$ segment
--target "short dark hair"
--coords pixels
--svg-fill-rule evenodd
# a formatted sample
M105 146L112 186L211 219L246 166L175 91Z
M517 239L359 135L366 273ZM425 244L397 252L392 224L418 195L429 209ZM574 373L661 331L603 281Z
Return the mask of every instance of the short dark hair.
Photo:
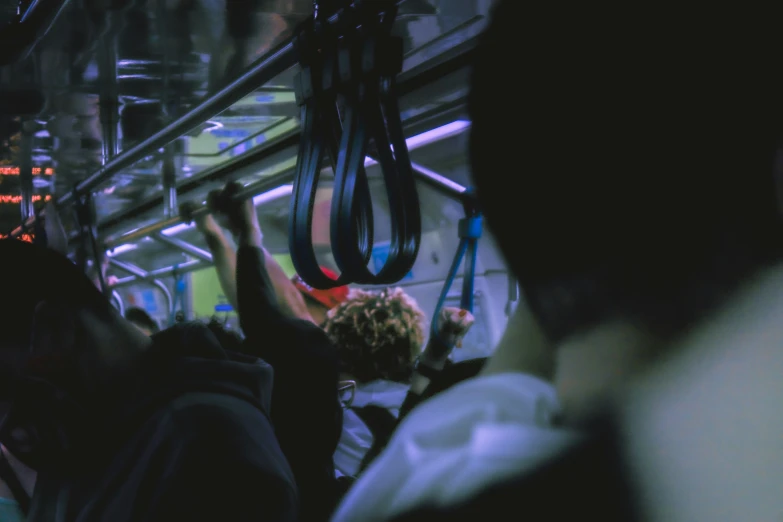
M14 374L18 373L26 362L31 340L34 314L37 305L44 300L65 301L72 307L87 308L105 319L113 318L113 307L109 302L84 274L65 256L37 245L10 239L0 240L0 272L5 278L5 291L0 299L0 370L5 380L11 379ZM2 393L7 392L6 386L2 386Z
M738 26L737 13L716 14L724 21L691 20L661 12L661 20L647 10L631 23L621 23L591 4L567 7L499 0L475 56L469 105L472 121L470 153L475 185L491 231L520 283L528 303L551 338L559 340L613 318L636 320L659 335L674 335L722 302L748 275L780 259L783 238L774 177L783 121L781 82L774 71L781 56L775 30L754 26L752 33L725 29Z
M125 311L125 319L135 324L146 328L153 333L157 333L160 329L159 324L144 310L138 307L131 307Z

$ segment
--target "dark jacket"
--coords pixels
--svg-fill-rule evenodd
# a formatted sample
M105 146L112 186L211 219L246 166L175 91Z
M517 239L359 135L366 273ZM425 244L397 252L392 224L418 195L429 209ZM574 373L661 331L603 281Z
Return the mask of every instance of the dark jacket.
M308 321L288 317L279 310L274 291L265 268L263 251L257 248L241 247L237 254L237 279L239 314L241 325L246 337L246 353L262 358L274 368L275 374L271 415L281 447L291 465L299 490L301 502L301 520L308 522L327 520L336 504L337 490L333 459L342 426L342 410L337 396L338 376L338 362L336 350L322 329Z
M58 434L57 444L47 446L50 452L38 477L28 521L94 522L249 521L292 521L297 519L297 493L291 470L280 449L268 416L273 371L264 362L225 352L210 331L202 325L184 324L155 335L152 349L146 353L134 385L112 397L113 408L95 412L68 401L60 389L47 397L46 391L37 393L37 399L18 400L8 422L23 421L28 407L37 406L41 427L51 441ZM65 419L59 427L45 426L42 419Z

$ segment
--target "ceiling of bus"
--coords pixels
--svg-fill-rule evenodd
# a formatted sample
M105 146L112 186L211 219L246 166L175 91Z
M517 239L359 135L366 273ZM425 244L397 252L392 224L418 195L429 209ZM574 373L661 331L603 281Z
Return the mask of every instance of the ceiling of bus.
M117 37L117 88L120 104L118 152L128 149L200 103L292 35L294 28L312 13L312 0L143 0L104 2L93 0L71 0L46 35L25 60L0 69L0 89L35 89L46 97L45 109L33 117L0 113L0 163L10 167L20 163L19 120L34 127L33 164L41 173L35 176L35 196L39 201L68 192L80 181L100 170L106 125L101 122L101 98L113 84L99 70L100 51L112 35ZM98 224L122 221L108 232L121 233L163 218L162 207L124 218L136 207L161 195L163 154L172 154L178 184L196 182L196 188L179 199L202 201L208 191L220 187L227 179L209 176L234 159L298 131L298 113L292 87L294 68L281 74L191 132L112 177L94 194ZM404 0L401 5L395 32L405 39L405 71L427 63L480 32L493 0ZM454 106L464 99L467 77L464 72L414 91L400 100L404 122ZM413 153L414 160L464 183L464 159L445 143L432 143ZM246 184L295 165L295 150L286 150L231 176ZM283 248L288 210L283 201L265 204L260 210L268 241ZM19 224L19 202L0 200L0 234ZM19 195L18 176L0 174L0 193L10 196ZM156 244L145 258L150 260L158 247L162 265L181 255ZM437 222L440 217L425 215L425 221Z

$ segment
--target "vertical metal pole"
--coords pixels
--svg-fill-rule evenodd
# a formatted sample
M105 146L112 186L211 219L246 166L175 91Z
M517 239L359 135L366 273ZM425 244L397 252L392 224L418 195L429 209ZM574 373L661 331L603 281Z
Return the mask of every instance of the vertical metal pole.
M88 263L90 258L87 234L85 231L83 202L80 197L75 197L76 202L73 208L74 210L74 217L79 228L78 245L76 252L76 264L85 274L88 270Z
M176 152L175 147L179 140L165 147L164 151L162 171L162 178L164 194L164 214L165 218L170 218L178 215L176 181Z
M114 11L106 11L106 20L107 30L102 36L98 48L98 58L100 89L99 108L102 133L102 164L105 165L120 153L119 134L119 122L120 108L119 101L117 52L118 54L118 40L119 14ZM92 251L92 255L101 291L110 297L103 270L104 259L106 254L97 238L96 213L93 197L89 193L82 203L81 221L82 243L90 242L84 248ZM75 190L74 194L78 199L78 194Z
M21 189L21 217L23 222L34 216L33 194L32 149L33 134L35 122L25 122L23 126L23 131L21 137L20 179Z
M175 23L170 17L176 16L174 12L165 8L165 4L162 0L157 3L157 16L159 33L164 41L162 61L163 77L163 88L160 100L164 116L167 124L177 117L180 107L177 92L172 91L171 83L172 67L175 54L178 59L182 67L180 49L166 44L171 41L170 37L172 28L169 24ZM178 210L176 184L176 176L178 169L177 160L178 150L181 140L177 139L167 145L164 149L162 172L162 179L164 202L164 218L170 218L178 215Z
M104 35L98 47L99 77L101 87L99 105L102 130L102 161L104 165L120 152L118 135L119 121L119 96L117 84L118 67L117 62L117 31L113 30L115 26L116 13L110 11L107 15L107 21L109 28Z

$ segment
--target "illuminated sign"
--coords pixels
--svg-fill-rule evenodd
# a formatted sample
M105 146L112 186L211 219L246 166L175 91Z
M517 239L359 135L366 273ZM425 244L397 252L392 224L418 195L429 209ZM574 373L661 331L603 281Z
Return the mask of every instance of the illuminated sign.
M22 195L0 195L0 204L21 204L22 200ZM45 197L40 195L33 195L31 200L35 203L36 202L44 201L48 202L52 199L52 195L46 195Z
M23 234L17 238L15 238L25 242L32 243L33 241L33 235L31 234ZM8 236L5 234L0 234L0 239L6 239Z
M20 167L0 167L0 175L13 176L20 176ZM43 169L40 167L33 167L32 170L33 175L39 175L43 174L49 176L54 175L54 169L50 167Z

